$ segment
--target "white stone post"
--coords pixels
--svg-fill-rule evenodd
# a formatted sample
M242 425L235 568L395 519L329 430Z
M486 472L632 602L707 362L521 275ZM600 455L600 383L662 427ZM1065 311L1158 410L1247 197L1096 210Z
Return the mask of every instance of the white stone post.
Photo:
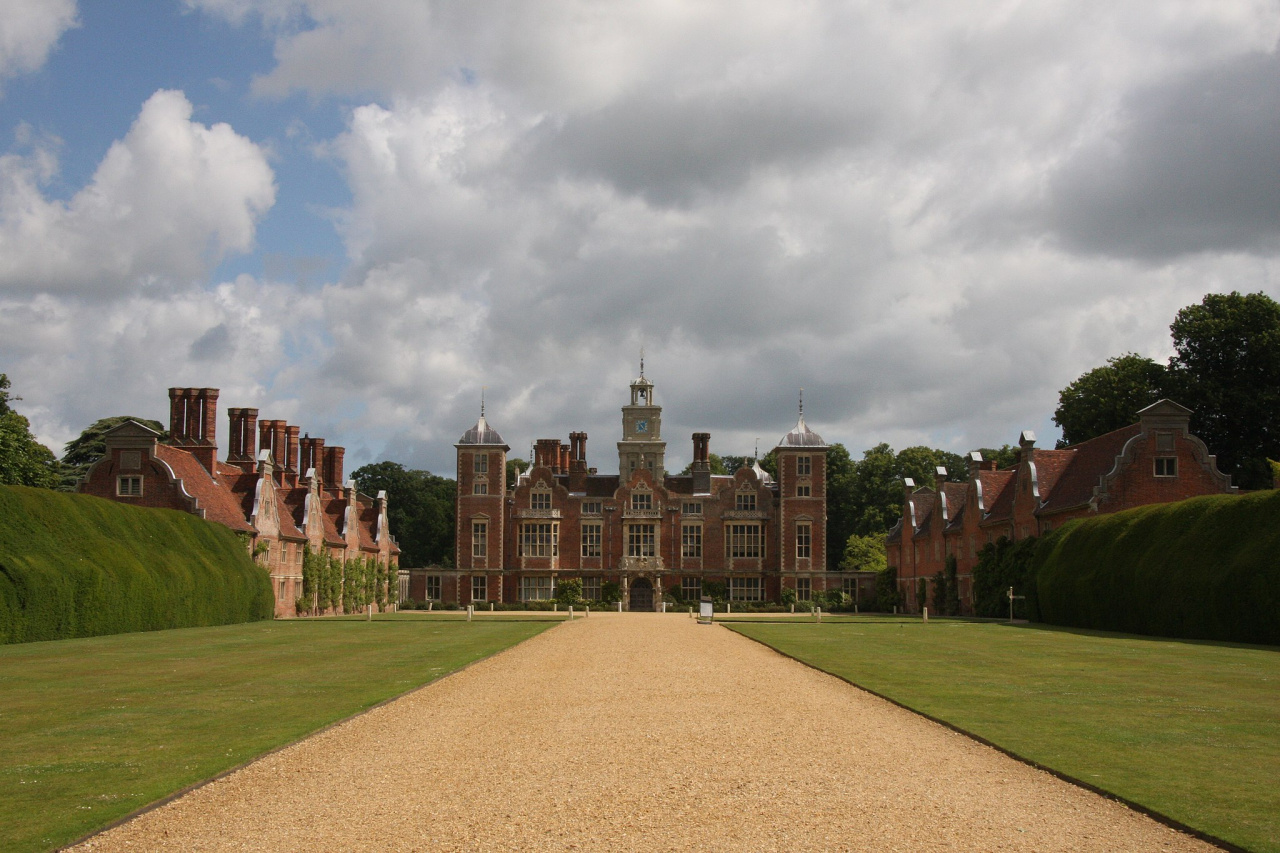
M474 610L474 605L467 605L467 621L470 622L472 621Z
M923 622L927 623L928 619L928 610L927 606L922 607Z

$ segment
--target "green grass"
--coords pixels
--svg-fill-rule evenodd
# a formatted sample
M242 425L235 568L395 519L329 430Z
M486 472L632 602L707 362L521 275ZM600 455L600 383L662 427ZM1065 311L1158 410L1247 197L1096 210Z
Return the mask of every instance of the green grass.
M1253 851L1280 851L1280 648L1172 640L1076 630L944 620L826 617L821 625L808 620L733 621L731 627L778 650L992 742L1013 753L1110 792L1196 829Z
M558 619L478 619L472 623L444 614L430 616L406 613L364 617L278 621L0 646L0 851L44 850L59 846L186 786L202 780L532 636L555 624Z

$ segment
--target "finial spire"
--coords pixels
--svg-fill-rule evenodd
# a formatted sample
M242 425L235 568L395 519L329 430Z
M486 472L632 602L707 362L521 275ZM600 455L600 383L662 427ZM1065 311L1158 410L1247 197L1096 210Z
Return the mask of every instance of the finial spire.
M803 388L800 388L799 397L799 415L802 420L803 417Z
M640 352L640 376L643 380L644 376L644 349L645 348L641 347Z
M481 403L481 417L483 418L485 415L485 391L487 386L482 386Z

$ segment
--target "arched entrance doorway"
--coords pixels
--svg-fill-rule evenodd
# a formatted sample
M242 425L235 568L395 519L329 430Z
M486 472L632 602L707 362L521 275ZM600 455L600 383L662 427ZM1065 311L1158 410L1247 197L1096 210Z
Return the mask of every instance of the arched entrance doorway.
M635 578L629 584L629 610L633 612L642 611L652 612L654 608L654 589L651 581L646 578Z

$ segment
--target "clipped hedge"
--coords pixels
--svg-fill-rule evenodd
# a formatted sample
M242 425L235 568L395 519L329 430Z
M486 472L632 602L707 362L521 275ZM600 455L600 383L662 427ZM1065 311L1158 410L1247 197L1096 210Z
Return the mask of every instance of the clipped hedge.
M1172 637L1280 645L1280 491L1267 491L1238 496L1222 495L1199 497L1176 503L1151 505L1070 523L1042 540L1032 564L1039 619L1052 624Z
M14 643L183 627L237 623L272 618L274 600L267 573L251 561L240 537L226 528L177 511L137 508L89 496L14 486L0 487L0 643Z

